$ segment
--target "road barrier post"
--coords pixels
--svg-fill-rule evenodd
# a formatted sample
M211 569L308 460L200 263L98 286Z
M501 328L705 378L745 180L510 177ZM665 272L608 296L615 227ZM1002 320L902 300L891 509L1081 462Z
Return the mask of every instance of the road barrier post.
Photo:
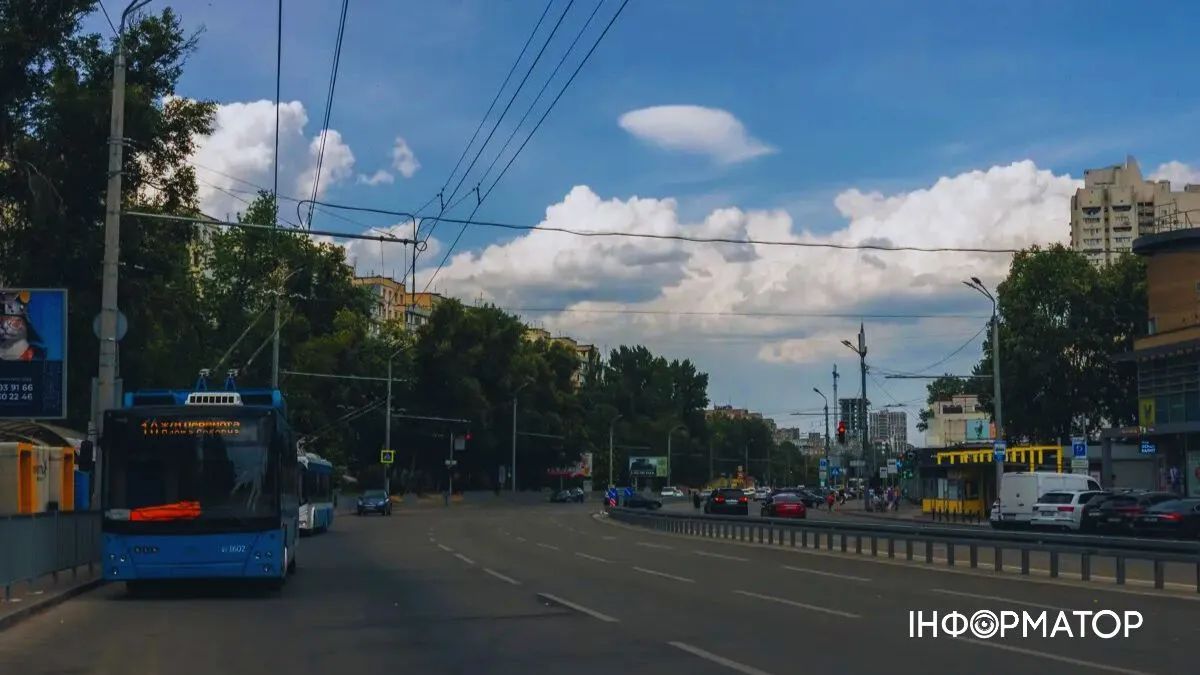
M1030 559L1030 552L1028 548L1022 547L1021 550L1021 575L1028 575L1030 567L1029 561Z
M1057 578L1059 574L1059 552L1051 550L1050 553L1050 568L1049 572L1051 578Z

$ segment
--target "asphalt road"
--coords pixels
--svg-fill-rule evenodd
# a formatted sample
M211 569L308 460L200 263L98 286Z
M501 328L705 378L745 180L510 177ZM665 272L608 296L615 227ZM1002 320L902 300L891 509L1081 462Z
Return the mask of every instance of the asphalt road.
M207 674L428 672L433 673L530 673L556 669L577 673L664 673L927 672L950 673L1194 672L1194 646L1200 637L1195 594L1168 595L947 571L942 568L664 535L594 518L592 505L498 505L410 508L388 518L340 518L331 532L304 540L298 552L300 571L280 594L260 593L238 587L198 585L133 599L118 585L91 592L0 634L0 673ZM1011 637L1000 639L909 638L909 610L973 613L979 611L1140 610L1146 623L1126 639Z

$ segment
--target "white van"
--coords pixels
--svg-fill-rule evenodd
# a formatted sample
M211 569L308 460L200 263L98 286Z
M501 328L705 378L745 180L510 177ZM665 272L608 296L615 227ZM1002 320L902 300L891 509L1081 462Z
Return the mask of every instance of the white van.
M1035 505L1040 497L1048 492L1055 491L1072 492L1090 490L1101 491L1100 485L1090 476L1079 474L1048 472L1015 472L1003 474L999 499L994 503L990 516L991 525L997 528L1029 525L1033 517Z

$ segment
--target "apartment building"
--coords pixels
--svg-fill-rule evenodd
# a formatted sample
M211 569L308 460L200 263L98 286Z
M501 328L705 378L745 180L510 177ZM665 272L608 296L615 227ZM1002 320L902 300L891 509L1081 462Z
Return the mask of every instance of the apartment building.
M868 416L869 424L868 430L870 438L873 443L887 443L893 448L904 448L907 444L907 415L906 411L886 410L870 412Z
M1132 241L1141 235L1154 233L1160 227L1191 223L1200 224L1200 185L1185 185L1181 191L1173 191L1169 181L1147 181L1143 179L1139 165L1133 157L1127 157L1123 164L1083 171L1085 186L1077 190L1071 201L1071 244L1073 249L1082 252L1095 266L1103 266L1113 262L1123 254L1132 252Z

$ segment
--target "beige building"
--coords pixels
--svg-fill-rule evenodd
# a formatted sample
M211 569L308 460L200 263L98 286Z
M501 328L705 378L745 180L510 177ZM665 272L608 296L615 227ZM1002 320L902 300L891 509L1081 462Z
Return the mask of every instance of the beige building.
M991 443L994 437L989 412L979 404L978 397L974 395L954 395L950 399L934 402L931 407L933 414L926 431L926 446L933 448L950 447L968 444L982 445Z
M426 324L433 309L445 299L441 294L427 292L415 293L407 292L404 284L388 277L376 276L355 277L353 284L366 287L371 291L374 302L372 309L372 317L375 321L382 322L397 320L402 321L406 327L417 327Z
M1192 210L1200 210L1200 185L1187 185L1180 191L1172 191L1169 180L1147 181L1143 179L1138 162L1132 157L1127 157L1124 163L1103 168L1084 170L1085 186L1077 190L1071 201L1071 245L1074 250L1082 252L1094 265L1103 266L1115 261L1122 254L1132 252L1132 240L1143 234L1152 234L1158 226L1174 226L1189 222L1200 224L1200 212L1186 213Z

